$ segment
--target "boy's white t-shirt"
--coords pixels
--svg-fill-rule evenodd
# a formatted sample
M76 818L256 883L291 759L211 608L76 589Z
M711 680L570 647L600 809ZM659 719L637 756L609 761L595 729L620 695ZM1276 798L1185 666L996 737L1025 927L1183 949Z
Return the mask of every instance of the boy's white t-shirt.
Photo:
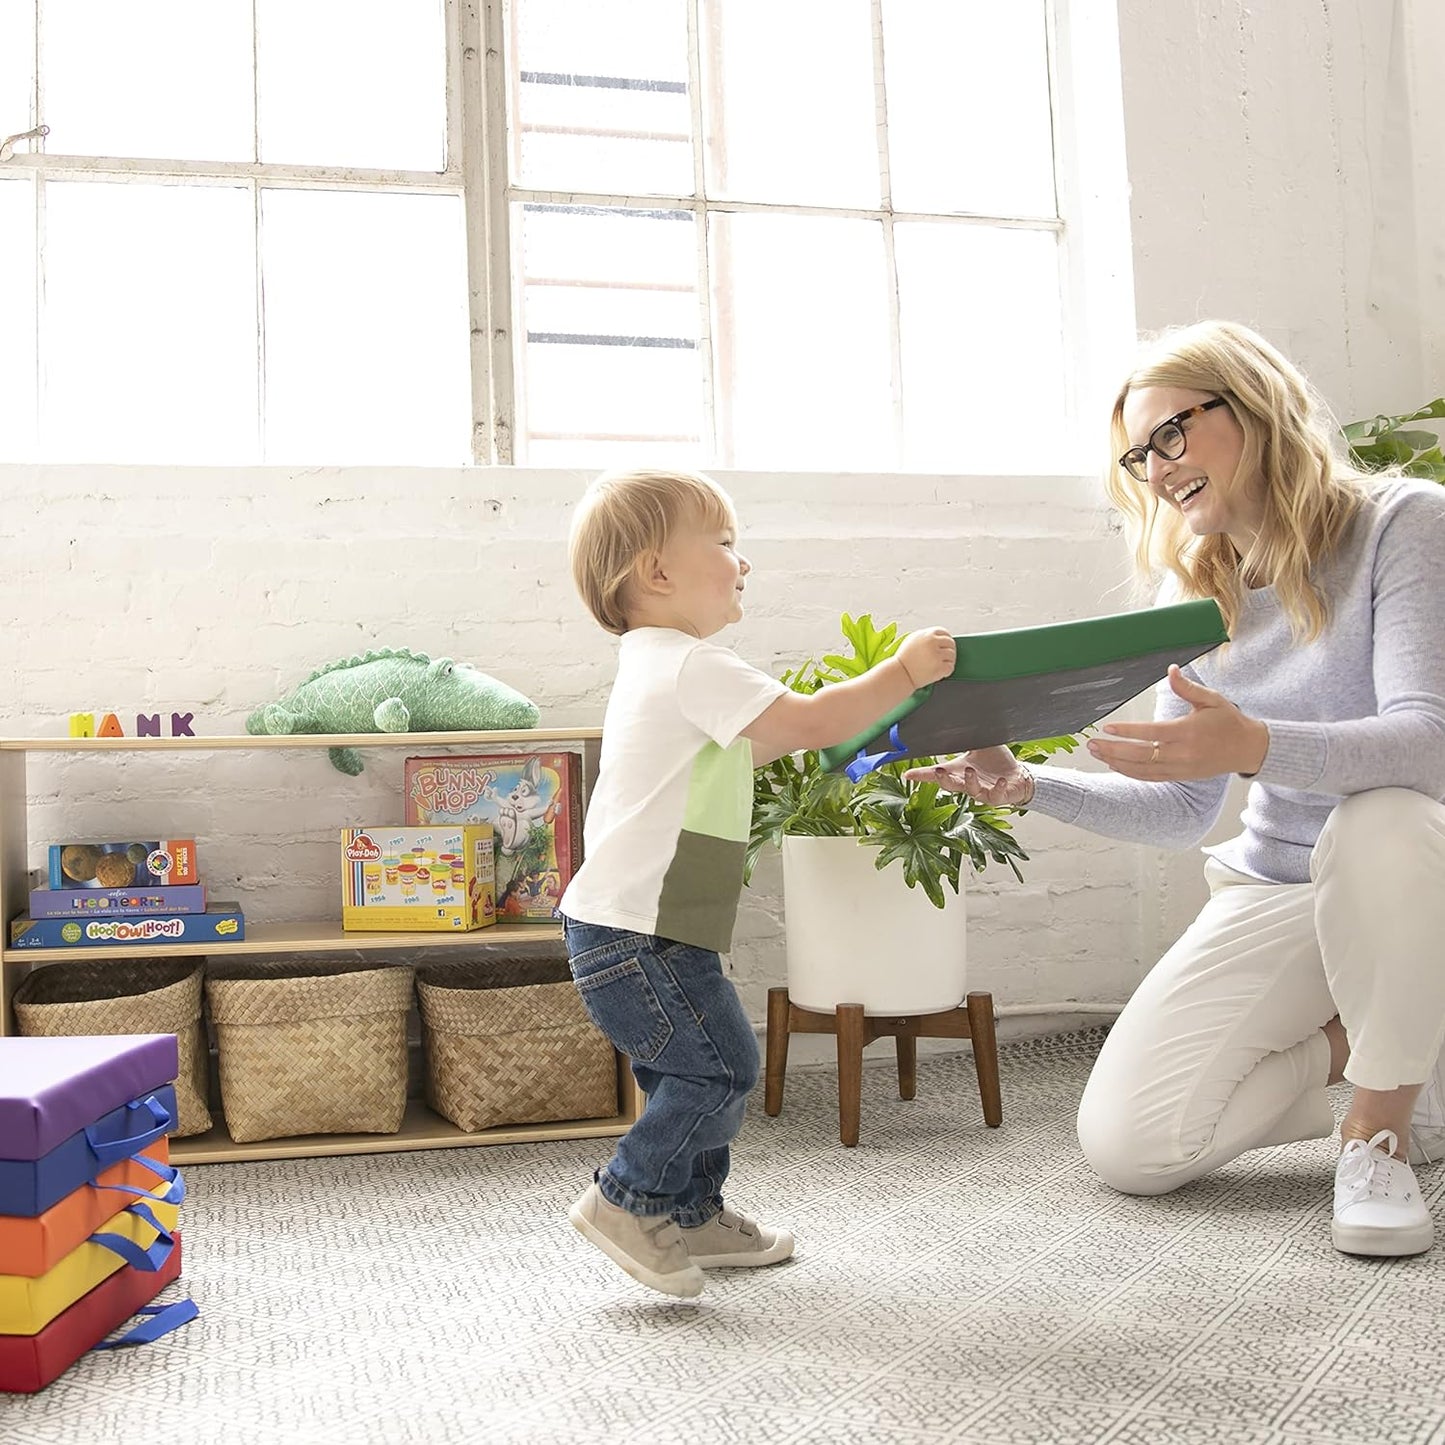
M669 628L639 628L622 635L617 674L604 718L599 774L586 814L583 863L562 898L559 911L573 920L655 935L719 952L730 950L751 821L753 773L751 743L739 734L788 689L721 646Z

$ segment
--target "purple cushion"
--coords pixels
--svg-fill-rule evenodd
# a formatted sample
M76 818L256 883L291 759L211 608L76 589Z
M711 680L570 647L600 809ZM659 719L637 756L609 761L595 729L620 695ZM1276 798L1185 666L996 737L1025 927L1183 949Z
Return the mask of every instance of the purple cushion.
M178 1072L177 1040L173 1034L0 1038L0 1159L37 1160L70 1136L130 1100L145 1095L174 1080Z

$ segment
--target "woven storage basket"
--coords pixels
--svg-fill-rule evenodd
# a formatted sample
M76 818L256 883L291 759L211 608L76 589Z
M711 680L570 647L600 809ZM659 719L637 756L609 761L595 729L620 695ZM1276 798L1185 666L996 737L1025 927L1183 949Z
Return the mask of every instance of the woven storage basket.
M17 1023L21 1035L76 1036L173 1033L177 1038L179 1070L175 1085L178 1119L172 1135L184 1136L207 1132L212 1126L208 1100L208 1055L202 1015L203 960L196 957L86 960L37 968L22 981L13 999Z
M222 1105L229 1134L236 1143L307 1134L397 1132L405 1111L407 1071L406 1023L413 992L413 971L408 966L245 960L214 965L207 970L206 993L216 1034Z
M611 1044L589 1019L564 961L495 958L421 966L416 973L426 1061L426 1098L433 1109L467 1132L509 1124L606 1117L618 1113L617 1060Z

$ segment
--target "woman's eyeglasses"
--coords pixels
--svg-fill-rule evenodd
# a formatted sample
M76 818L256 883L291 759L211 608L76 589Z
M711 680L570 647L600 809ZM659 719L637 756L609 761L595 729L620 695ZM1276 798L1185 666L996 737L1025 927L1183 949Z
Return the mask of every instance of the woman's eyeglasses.
M1218 397L1209 401L1184 410L1167 419L1154 428L1145 444L1131 448L1118 459L1120 466L1138 482L1148 482L1148 454L1151 450L1166 460L1177 460L1183 456L1187 446L1187 438L1183 423L1190 418L1226 404L1226 398Z

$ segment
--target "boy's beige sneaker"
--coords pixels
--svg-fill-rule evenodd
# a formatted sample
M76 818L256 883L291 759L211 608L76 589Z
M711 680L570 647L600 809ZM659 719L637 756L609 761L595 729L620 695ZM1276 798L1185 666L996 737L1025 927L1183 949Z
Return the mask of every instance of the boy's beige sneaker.
M569 1219L576 1229L638 1282L663 1293L686 1298L702 1293L705 1279L697 1263L691 1260L677 1224L667 1215L637 1216L607 1201L594 1182L569 1208Z
M702 1268L766 1266L787 1259L794 1251L794 1236L785 1229L771 1229L724 1204L721 1211L705 1224L680 1230L687 1251L695 1265Z

